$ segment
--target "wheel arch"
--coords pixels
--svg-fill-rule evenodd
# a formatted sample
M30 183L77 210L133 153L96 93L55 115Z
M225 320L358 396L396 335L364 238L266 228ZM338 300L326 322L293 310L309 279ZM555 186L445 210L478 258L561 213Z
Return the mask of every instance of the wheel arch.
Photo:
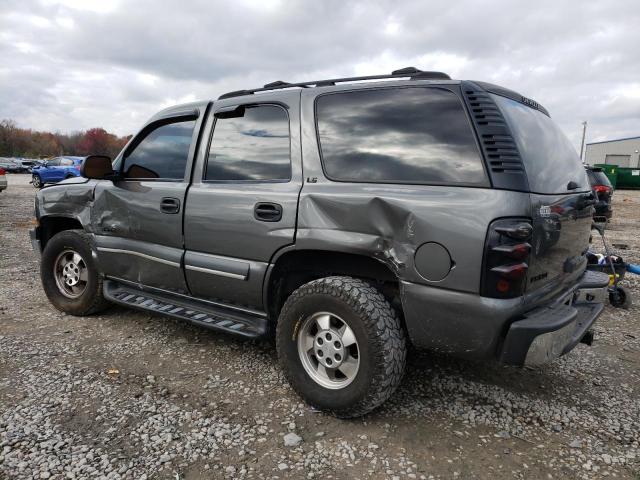
M299 287L308 282L322 277L338 275L358 278L376 283L376 285L403 317L400 299L400 282L398 277L390 267L378 259L365 255L328 250L300 249L290 249L282 252L269 267L265 280L263 291L263 298L269 318L275 324L282 306L290 294Z
M42 251L44 249L48 241L56 234L66 230L75 230L77 229L85 231L84 227L78 218L71 216L48 215L40 218L39 221L39 237Z

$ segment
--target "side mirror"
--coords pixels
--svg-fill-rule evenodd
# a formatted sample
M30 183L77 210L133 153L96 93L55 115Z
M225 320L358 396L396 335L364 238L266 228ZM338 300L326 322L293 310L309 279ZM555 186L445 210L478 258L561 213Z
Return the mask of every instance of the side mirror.
M91 179L106 179L113 180L117 176L113 169L111 158L103 155L91 155L86 157L80 168L80 172L81 176Z

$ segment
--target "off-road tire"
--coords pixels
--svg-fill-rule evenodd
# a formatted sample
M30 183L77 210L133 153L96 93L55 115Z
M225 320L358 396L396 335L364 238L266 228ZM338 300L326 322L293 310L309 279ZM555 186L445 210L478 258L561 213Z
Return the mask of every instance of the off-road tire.
M103 296L103 279L99 273L93 253L92 243L88 234L81 230L66 230L55 235L47 242L42 255L40 270L43 288L49 300L56 309L69 314L79 316L89 315L100 312L107 308L110 304ZM58 287L53 273L54 263L58 255L66 249L74 250L81 255L87 267L88 275L87 284L83 293L77 298L71 299L63 295Z
M291 386L309 405L342 418L360 417L376 408L388 399L400 384L405 368L407 346L404 331L397 313L379 291L362 280L341 276L333 276L312 281L300 287L289 296L280 313L276 330L276 343L279 362ZM297 340L301 322L310 315L318 311L338 314L353 331L358 343L360 358L360 367L353 382L340 389L328 389L315 382L306 372L298 353Z

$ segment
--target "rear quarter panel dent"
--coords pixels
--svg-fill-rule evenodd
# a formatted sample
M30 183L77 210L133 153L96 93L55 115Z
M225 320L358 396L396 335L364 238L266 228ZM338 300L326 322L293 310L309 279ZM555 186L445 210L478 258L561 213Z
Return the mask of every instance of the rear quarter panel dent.
M401 280L456 290L478 293L479 289L486 231L490 222L497 217L527 215L529 200L528 194L493 189L440 186L349 184L327 182L320 184L306 184L301 194L296 248L330 250L371 256L385 263ZM417 248L425 242L436 242L446 247L455 265L445 278L436 282L429 281L420 276L414 267L414 255Z

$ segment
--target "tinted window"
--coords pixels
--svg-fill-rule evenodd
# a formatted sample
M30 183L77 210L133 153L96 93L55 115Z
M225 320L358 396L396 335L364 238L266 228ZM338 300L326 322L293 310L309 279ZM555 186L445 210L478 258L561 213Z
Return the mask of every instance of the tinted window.
M601 170L587 170L588 175L591 186L598 185L603 185L611 187L611 183L605 173Z
M124 167L125 177L132 178L183 179L193 132L195 120L165 124L150 132L124 160Z
M571 191L581 191L590 190L585 170L576 150L564 134L551 118L539 111L507 98L492 94L492 96L502 111L511 129L526 169L530 190L536 193L568 193L567 184L572 181L577 183L579 188Z
M289 124L287 112L279 106L264 105L245 108L243 116L232 118L220 118L216 119L206 171L205 180L230 181L250 181L289 180L291 176L290 157Z
M392 89L366 90L326 95L318 98L316 107L319 135L325 171L331 179L354 182L487 184L482 161L469 123L457 95L445 90L430 88L400 88Z

